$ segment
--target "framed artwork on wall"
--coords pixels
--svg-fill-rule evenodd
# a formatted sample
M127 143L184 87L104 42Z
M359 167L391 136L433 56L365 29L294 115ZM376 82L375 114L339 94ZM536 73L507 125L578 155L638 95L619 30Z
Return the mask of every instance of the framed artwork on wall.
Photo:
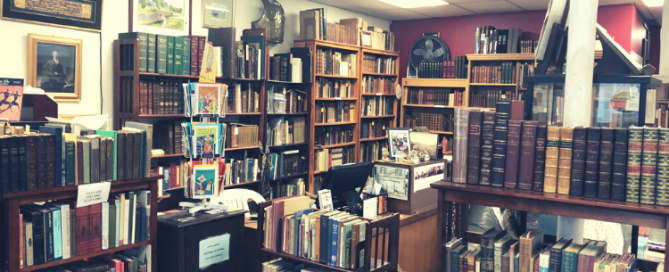
M129 32L142 32L165 35L178 36L185 36L190 35L191 29L191 15L192 0L130 0L130 15Z
M5 19L40 24L65 27L89 31L100 32L102 24L102 12L103 0L22 0L18 1L14 0L0 0L0 18Z
M203 26L209 28L228 28L234 26L234 0L203 0L202 10Z
M53 96L56 101L81 101L82 63L82 48L83 44L82 40L49 36L44 36L28 34L28 45L27 84L33 86L43 89L46 93Z

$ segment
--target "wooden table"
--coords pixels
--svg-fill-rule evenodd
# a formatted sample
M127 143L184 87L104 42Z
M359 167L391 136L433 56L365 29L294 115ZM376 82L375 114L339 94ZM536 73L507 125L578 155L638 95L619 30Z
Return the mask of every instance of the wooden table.
M399 266L403 271L412 272L422 272L437 271L439 252L435 251L433 246L437 240L438 223L437 220L437 209L432 209L412 215L401 215L400 220L400 231ZM264 261L260 259L260 250L254 246L260 244L258 240L261 237L257 229L257 221L247 219L245 224L244 237L245 244L244 255L245 268L250 268L249 264L255 264ZM246 270L248 271L259 272L256 270Z

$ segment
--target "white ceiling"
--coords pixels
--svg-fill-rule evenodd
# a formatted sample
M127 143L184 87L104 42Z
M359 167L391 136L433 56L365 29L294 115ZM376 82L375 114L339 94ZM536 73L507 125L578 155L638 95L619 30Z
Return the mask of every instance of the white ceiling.
M376 0L308 0L315 2L383 19L395 21L447 17L491 13L505 13L538 10L546 10L550 0L444 0L450 4L441 6L410 9L404 9ZM647 8L641 0L599 0L599 6L626 4L635 4L643 15L651 25L661 25L662 7L651 8Z

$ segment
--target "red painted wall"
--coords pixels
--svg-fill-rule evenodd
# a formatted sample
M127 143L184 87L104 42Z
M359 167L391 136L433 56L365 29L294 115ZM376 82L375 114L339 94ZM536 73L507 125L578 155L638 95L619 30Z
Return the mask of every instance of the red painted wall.
M530 11L516 13L490 14L403 21L394 21L391 25L391 31L395 33L395 49L400 51L400 75L405 78L408 55L414 42L426 32L440 32L441 39L445 41L449 48L452 57L473 53L474 45L474 32L477 27L490 25L499 29L518 28L523 29L522 39L537 40L547 11ZM598 17L598 23L604 27L613 38L626 50L641 53L641 41L632 41L637 35L633 35L634 29L638 29L638 23L643 29L643 19L633 4L605 6L599 8Z

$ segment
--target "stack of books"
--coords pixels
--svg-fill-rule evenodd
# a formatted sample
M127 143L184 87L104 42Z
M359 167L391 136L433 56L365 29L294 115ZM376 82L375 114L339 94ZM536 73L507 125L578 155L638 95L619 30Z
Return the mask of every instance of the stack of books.
M269 88L267 100L267 114L283 114L302 113L306 112L306 93L300 90L294 89L288 89L284 87L281 88L273 86L270 86Z
M395 39L394 33L389 31L384 30L378 27L369 26L367 29L371 35L371 43L372 49L391 51L394 51Z
M379 57L372 55L365 55L363 58L363 62L362 66L363 72L370 73L388 74L392 75L396 73L396 62L394 57Z
M517 28L511 29L497 29L491 26L482 26L475 29L475 41L474 54L490 54L513 53L520 53L520 41L522 34L522 30Z
M206 37L202 36L196 36L178 37L137 32L119 33L119 39L139 39L139 73L150 73L197 76L199 75ZM133 51L121 55L130 57L134 57L134 48L126 48ZM134 62L133 59L121 62L131 66ZM134 67L124 67L124 70L134 70Z
M354 146L346 146L348 147L325 149L320 149L315 152L314 167L314 171L320 172L321 171L328 171L330 167L340 165L342 165L354 162L354 150Z
M381 77L373 76L363 76L362 87L362 93L367 94L395 94L396 78Z
M154 124L154 132L153 149L162 149L164 152L164 154L183 154L182 145L182 138L183 136L181 122L179 121L162 121Z
M503 100L509 100L512 96L512 91L498 90L478 90L475 92L470 92L470 106L472 107L491 108L495 108L498 101Z
M357 77L357 57L355 53L347 53L348 51L343 52L332 49L316 49L316 64L315 71L316 75L335 75Z
M316 109L315 123L333 123L348 122L352 121L355 116L355 103L347 101L323 102L316 102Z
M473 67L471 77L471 83L477 83L500 84L516 84L516 71L514 63L509 61L504 61L501 66L477 66Z

